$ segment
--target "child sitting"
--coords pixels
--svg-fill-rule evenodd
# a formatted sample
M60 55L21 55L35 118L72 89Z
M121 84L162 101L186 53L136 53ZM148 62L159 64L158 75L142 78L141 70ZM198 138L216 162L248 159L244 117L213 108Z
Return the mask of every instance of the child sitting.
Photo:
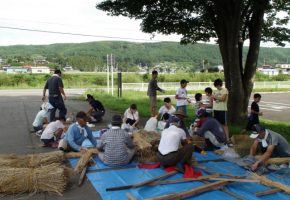
M49 110L53 108L52 107L49 103L46 102L42 104L40 110L37 114L35 118L33 124L32 122L33 130L38 136L40 136L44 128L47 126L48 122L48 118Z

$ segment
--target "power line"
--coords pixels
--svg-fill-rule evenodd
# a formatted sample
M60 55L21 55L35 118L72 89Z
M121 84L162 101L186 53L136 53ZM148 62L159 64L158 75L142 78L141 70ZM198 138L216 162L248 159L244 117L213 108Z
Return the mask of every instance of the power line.
M19 30L24 31L37 32L46 33L55 34L70 35L74 36L91 37L103 38L112 39L118 39L127 40L144 41L149 41L160 42L164 42L160 40L155 40L142 39L134 38L129 38L119 37L107 36L97 35L83 34L77 33L65 32L51 31L36 29L21 28L17 27L4 26L0 26L0 28L5 29Z

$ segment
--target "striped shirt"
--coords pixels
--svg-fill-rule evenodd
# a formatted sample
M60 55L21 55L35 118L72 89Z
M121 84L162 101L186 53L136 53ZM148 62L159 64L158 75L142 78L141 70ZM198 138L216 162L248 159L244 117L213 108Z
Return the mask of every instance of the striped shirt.
M124 165L128 164L131 158L128 157L127 147L131 149L135 147L132 140L128 133L124 130L116 127L112 127L112 128L103 134L101 140L100 149L104 150L104 163L109 166L117 166Z

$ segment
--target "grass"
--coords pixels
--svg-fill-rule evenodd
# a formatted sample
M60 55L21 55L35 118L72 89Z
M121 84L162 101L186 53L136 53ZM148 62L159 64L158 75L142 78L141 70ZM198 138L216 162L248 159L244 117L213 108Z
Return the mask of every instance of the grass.
M122 113L134 102L137 106L139 113L142 118L149 119L150 115L149 110L149 101L147 96L145 92L133 91L124 91L121 98L116 97L118 92L114 91L114 96L103 91L103 92L91 90L89 93L93 94L94 97L102 102L106 108ZM290 123L261 119L261 124L270 129L282 135L290 142L290 136L289 131L290 127ZM187 106L187 113L188 117L185 121L187 127L192 123L195 118L195 112L193 106ZM241 134L243 127L233 126L234 125L229 125L230 134L233 135L237 134ZM163 100L158 98L157 104L159 109L163 104ZM171 99L174 106L176 104L175 99ZM168 95L173 93L168 91L164 95L168 94Z

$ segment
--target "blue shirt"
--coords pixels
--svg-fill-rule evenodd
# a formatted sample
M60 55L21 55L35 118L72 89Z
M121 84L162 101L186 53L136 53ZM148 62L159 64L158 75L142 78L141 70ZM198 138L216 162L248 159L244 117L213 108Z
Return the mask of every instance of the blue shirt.
M76 151L80 151L81 147L82 144L85 139L89 139L92 144L92 145L96 147L97 144L94 138L93 137L91 129L86 125L83 127L86 131L87 132L87 136L86 137L84 133L81 133L81 129L78 124L75 123L70 125L65 135L65 139L66 139L69 145L72 149Z

